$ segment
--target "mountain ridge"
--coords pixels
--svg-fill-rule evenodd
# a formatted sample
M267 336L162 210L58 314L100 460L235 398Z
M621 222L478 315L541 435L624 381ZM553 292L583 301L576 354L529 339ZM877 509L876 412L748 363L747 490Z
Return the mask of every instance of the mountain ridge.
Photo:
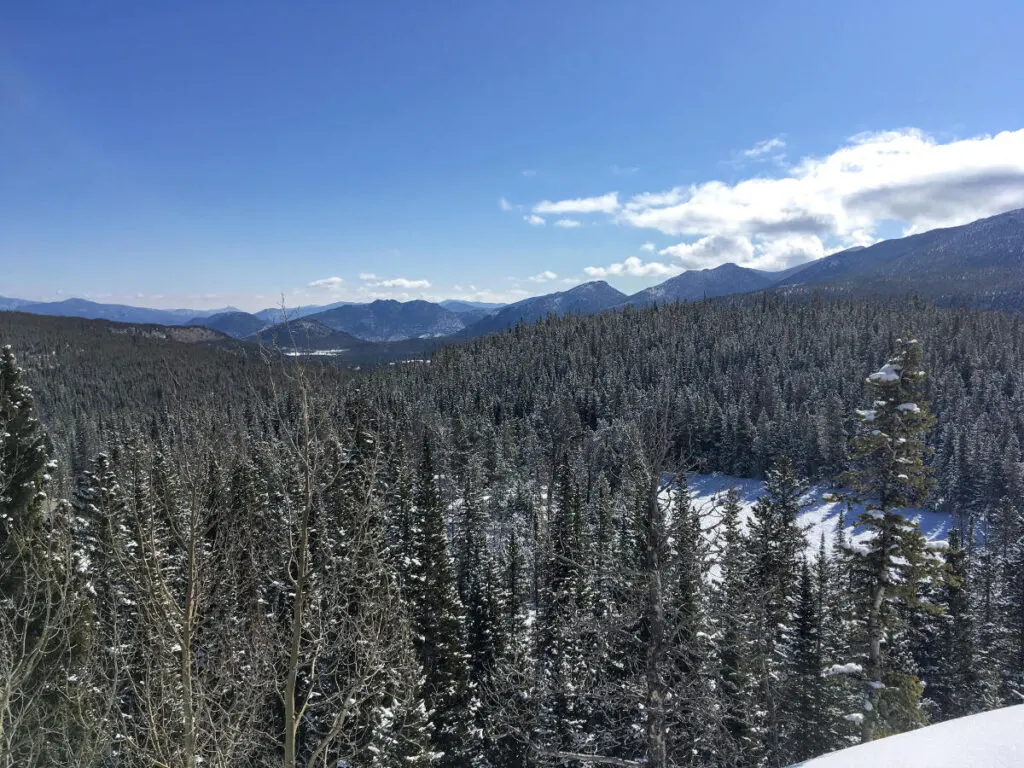
M506 306L494 314L481 320L465 329L461 335L476 336L503 331L519 323L539 320L551 314L594 314L620 305L628 296L604 281L600 280L581 284L565 291L528 298Z
M39 302L0 296L0 311L19 311L34 314L173 326L194 325L218 329L236 338L246 338L263 328L314 316L336 331L344 331L363 341L385 342L416 338L466 337L502 331L518 323L536 321L550 314L587 314L627 306L640 306L655 302L690 301L767 291L786 296L875 294L893 296L912 293L944 305L963 303L986 309L1024 311L1024 209L1017 209L954 227L947 227L848 249L781 271L758 270L729 263L702 270L689 270L628 296L602 281L591 281L563 291L529 297L507 305L451 299L439 302L380 300L365 303L345 302L289 309L269 308L250 314L231 307L212 310L155 309L72 298L57 302Z
M450 336L465 328L465 323L459 315L436 304L422 300L415 300L404 302L388 299L381 299L365 304L350 304L305 316L304 319L316 320L335 330L344 331L364 341L397 341L409 338L424 338Z

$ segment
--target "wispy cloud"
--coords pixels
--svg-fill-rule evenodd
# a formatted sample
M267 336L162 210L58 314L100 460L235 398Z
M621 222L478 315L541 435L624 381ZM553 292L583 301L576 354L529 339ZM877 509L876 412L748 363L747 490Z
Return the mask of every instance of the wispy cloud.
M537 175L537 170L533 169L525 169L521 171L521 175L525 177L533 177Z
M431 282L425 279L410 279L402 277L386 279L372 284L372 287L409 289L425 289L431 287Z
M321 290L336 291L340 289L344 284L344 280L341 277L333 276L331 277L315 280L307 284L308 288Z
M653 242L646 242L640 246L641 250L649 252L653 252L657 249Z
M615 176L626 176L635 174L639 171L639 167L635 166L627 166L611 165L610 170Z
M570 199L555 201L545 200L536 204L533 209L535 214L547 214L552 215L601 213L610 214L615 212L619 209L618 192L612 192L604 195L594 197Z
M533 226L541 226L545 224L546 220L542 217L535 214L531 214L523 217L526 222Z
M358 275L359 279L364 281L375 280L377 279L377 274L370 272L363 272Z
M528 280L539 283L551 281L557 279L558 275L552 271L548 270L545 270L537 274L529 277Z
M499 197L498 202L499 208L503 211L509 211L513 210L512 204L504 197Z
M554 222L554 226L564 228L577 228L581 226L581 222L579 220L569 219L559 219Z
M752 147L742 152L743 156L749 159L756 159L775 153L786 147L786 142L780 135L769 139L762 140L758 142Z

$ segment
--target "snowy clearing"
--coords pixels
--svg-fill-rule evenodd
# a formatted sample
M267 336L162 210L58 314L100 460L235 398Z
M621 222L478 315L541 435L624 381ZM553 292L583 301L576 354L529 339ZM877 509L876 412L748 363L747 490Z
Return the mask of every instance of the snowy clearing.
M805 530L809 551L816 552L823 533L826 540L826 547L831 548L836 522L841 512L846 515L846 531L848 539L855 544L864 539L866 533L851 524L867 509L863 504L854 504L848 512L845 502L830 500L835 490L823 484L812 486L803 500L806 505L799 519ZM705 529L713 530L720 519L716 509L728 490L735 488L739 496L745 521L749 518L753 504L764 492L764 483L760 480L716 474L690 474L688 481L692 498L698 509L702 509ZM948 514L916 508L901 509L908 519L916 520L928 542L945 542L952 521Z
M828 754L799 764L796 768L1018 768L1024 764L1024 704L957 719Z
M310 356L338 356L343 354L349 350L346 348L344 349L305 350L290 350L283 352L287 356L293 357Z

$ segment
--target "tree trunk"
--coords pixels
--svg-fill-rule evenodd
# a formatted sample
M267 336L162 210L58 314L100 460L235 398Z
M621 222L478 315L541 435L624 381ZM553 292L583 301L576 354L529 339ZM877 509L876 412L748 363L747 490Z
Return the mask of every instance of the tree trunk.
M664 768L667 764L667 753L665 719L665 705L666 687L663 674L665 650L665 615L661 555L664 529L658 497L658 477L656 472L651 481L647 506L648 510L645 568L647 572L647 614L649 635L647 653L646 681L647 685L646 708L646 735L648 756L647 764L653 768Z
M305 591L308 579L309 557L309 532L310 518L313 501L313 491L308 412L304 398L303 403L303 439L304 503L300 514L297 551L293 550L292 555L296 563L296 574L293 580L294 592L291 629L284 696L285 741L284 748L284 768L296 768L298 732L303 710L297 700L297 681L301 659L304 613Z
M867 619L869 654L865 696L870 708L863 720L862 733L862 742L870 742L874 737L880 691L879 686L872 684L880 681L882 669L881 646L883 629L881 618L881 611L885 595L887 561L887 555L882 557L876 578ZM889 536L886 528L882 530L882 553L888 552Z

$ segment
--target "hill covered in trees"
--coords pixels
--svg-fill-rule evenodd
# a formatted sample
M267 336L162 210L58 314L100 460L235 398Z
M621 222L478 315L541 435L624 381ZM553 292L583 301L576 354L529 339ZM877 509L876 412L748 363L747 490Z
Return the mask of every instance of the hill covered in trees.
M789 301L765 296L547 319L435 352L428 364L402 365L355 377L302 358L256 358L231 339L213 344L119 333L97 324L10 314L0 339L11 346L0 373L0 505L1 662L7 693L0 701L0 765L447 766L622 765L781 766L865 741L1019 701L1024 692L1024 463L1024 327L1019 317L901 300ZM708 516L684 490L690 471L764 478L764 493L747 515L731 493ZM801 526L801 500L810 481L861 504L814 542ZM899 510L910 504L934 506L955 522L947 541L930 543Z

